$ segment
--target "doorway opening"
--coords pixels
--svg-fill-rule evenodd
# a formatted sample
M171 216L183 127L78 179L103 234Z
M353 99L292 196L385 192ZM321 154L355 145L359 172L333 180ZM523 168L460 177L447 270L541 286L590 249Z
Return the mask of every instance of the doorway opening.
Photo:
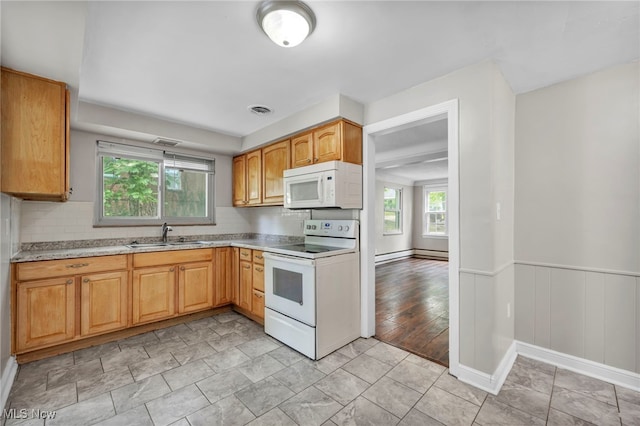
M413 163L419 168L430 162L434 163L445 154L446 160L447 226L448 241L447 287L445 291L449 299L438 304L448 303L448 363L451 374L457 375L459 360L459 328L458 324L459 286L459 219L458 208L459 204L458 151L458 100L452 100L440 104L365 126L363 138L364 163L363 165L364 207L361 213L362 295L362 335L368 337L376 335L376 249L380 250L377 240L387 230L388 241L394 240L393 230L398 228L392 218L394 213L396 218L404 216L393 209L393 202L386 203L385 212L376 214L376 203L381 205L381 198L376 190L376 168L383 170L401 167L404 172L411 168L408 164L397 166L392 165L403 157L405 161ZM410 134L424 135L425 129L444 124L446 131L446 138L426 148L424 143L416 143L404 145L391 141L401 136ZM388 199L396 195L389 184ZM392 154L385 153L387 145L393 146ZM440 326L446 320L447 315L439 319ZM394 246L392 244L384 249L393 252ZM423 232L422 219L420 219L420 232ZM440 358L447 359L447 354L440 354ZM412 247L409 254L415 253ZM396 254L402 255L403 249ZM404 230L395 237L404 234Z

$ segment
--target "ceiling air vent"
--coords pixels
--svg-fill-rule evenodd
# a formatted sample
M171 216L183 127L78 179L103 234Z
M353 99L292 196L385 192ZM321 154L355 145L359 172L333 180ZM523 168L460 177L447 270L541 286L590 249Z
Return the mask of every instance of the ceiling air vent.
M159 137L152 142L156 144L164 146L175 146L179 145L182 141L177 140Z
M251 112L257 115L261 116L270 114L274 111L272 109L266 106L262 105L252 105L247 108L251 111Z

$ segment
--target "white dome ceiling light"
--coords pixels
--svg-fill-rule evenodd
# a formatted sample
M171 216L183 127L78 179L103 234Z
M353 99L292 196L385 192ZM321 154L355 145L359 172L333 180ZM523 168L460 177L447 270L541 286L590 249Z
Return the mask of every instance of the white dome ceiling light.
M294 47L301 43L314 31L316 23L316 18L311 8L301 1L276 1L268 0L260 3L256 15L258 23L267 36L276 44L283 47Z

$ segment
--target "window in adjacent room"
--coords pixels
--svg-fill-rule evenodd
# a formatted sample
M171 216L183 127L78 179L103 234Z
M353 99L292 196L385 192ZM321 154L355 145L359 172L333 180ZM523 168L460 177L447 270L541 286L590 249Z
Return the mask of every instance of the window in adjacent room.
M423 231L423 235L428 236L448 236L447 223L447 191L445 187L436 188L425 186L424 191L424 197L425 203L424 208Z
M171 224L214 224L214 159L210 158L174 153L153 149L99 141L97 154L98 187L96 205L96 225L110 226L149 225L157 225L167 222Z
M384 187L384 221L383 234L387 235L390 234L402 234L402 188Z

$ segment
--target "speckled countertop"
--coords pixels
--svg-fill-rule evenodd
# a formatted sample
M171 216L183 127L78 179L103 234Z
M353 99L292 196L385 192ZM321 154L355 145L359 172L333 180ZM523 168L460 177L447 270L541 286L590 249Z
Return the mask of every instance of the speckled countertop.
M185 242L174 240L167 245L156 245L131 248L127 245L132 243L131 239L124 241L119 240L101 241L97 242L98 246L92 246L86 241L51 243L44 243L28 245L11 258L11 263L17 263L48 260L66 259L84 257L139 253L160 251L181 250L230 246L269 251L268 248L301 241L302 237L260 235L253 238L237 238L209 240L205 237L195 239L189 236L189 241ZM144 244L151 244L159 242L141 238L137 241ZM104 245L105 242L112 242L112 245Z

